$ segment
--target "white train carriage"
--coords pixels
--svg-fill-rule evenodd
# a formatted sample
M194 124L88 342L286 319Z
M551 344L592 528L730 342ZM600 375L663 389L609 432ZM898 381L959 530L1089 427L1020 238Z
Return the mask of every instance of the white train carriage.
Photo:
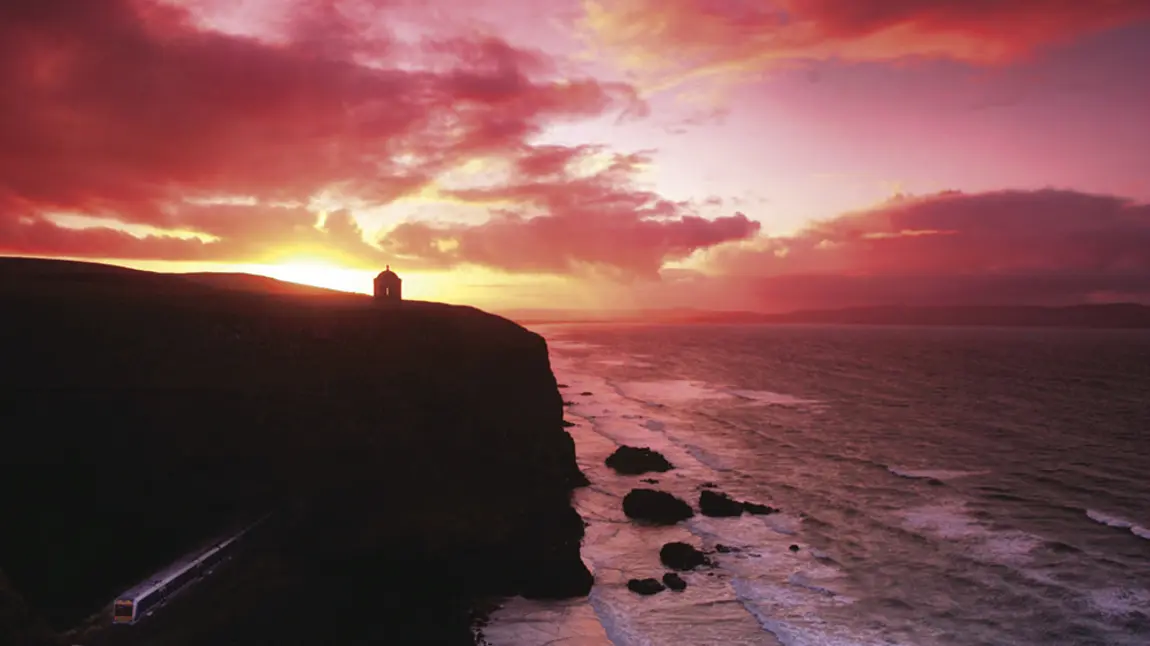
M113 623L130 624L135 623L150 613L156 606L160 605L173 594L193 580L199 577L204 568L201 556L180 560L119 596L114 602ZM202 555L210 557L220 553L214 548Z
M113 624L134 624L141 620L181 589L210 571L221 561L227 558L228 551L237 544L242 537L263 520L262 519L240 531L221 540L215 541L206 549L178 560L168 567L120 595L113 603Z

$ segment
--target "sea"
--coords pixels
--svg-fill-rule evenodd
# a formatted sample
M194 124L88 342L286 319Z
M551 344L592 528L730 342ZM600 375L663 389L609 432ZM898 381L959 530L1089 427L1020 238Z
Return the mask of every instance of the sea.
M593 484L575 493L575 505L588 524L581 554L597 581L589 597L559 603L511 599L494 614L483 635L493 646L561 646L766 645L801 646L1150 645L1150 331L767 325L534 325L548 341L553 369L562 389L581 467ZM699 492L710 482L735 498L778 506L779 514L730 518L695 517L670 528L642 527L626 520L621 498L634 487L649 487L673 493L697 506ZM686 573L687 590L640 597L625 587L629 578L662 577L658 552L669 541L686 541L702 549L732 548L711 557L716 567ZM645 476L616 475L603 460L623 444L657 449L677 467L673 471Z

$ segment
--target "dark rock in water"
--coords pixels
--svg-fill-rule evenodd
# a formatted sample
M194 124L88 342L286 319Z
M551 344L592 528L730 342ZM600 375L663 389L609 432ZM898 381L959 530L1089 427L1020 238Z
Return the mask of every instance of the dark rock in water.
M557 387L562 389L569 388L568 384L560 383L556 385L558 386Z
M565 420L562 420L562 425L564 428L568 428L576 426L576 424L567 420L563 419Z
M941 480L934 478L927 479L927 484L933 486L945 486L945 483Z
M700 485L701 488L717 488L718 485L716 483L707 481L709 482L705 482Z
M593 393L589 391L584 391L579 394L582 396L591 396Z
M645 478L640 481L649 484L658 484L658 480L654 478Z
M686 571L708 564L705 554L689 544L681 542L671 542L664 545L660 551L660 561L667 567L675 570Z
M789 550L792 552L798 552L801 548L797 545L793 544L789 546Z
M662 581L665 586L673 591L680 592L686 589L687 585L686 581L679 575L673 572L663 574Z
M662 455L646 447L634 447L622 445L605 460L605 464L618 473L626 475L638 475L650 472L667 472L675 467Z
M719 553L731 553L739 551L737 548L729 546L722 544L715 544L715 550Z
M574 402L573 401L569 401L565 400L562 402L564 406L570 406L574 405Z
M646 578L644 579L632 579L628 581L627 586L630 591L638 594L647 596L657 594L667 588L658 580L653 578Z
M767 515L779 512L779 510L770 506L751 502L743 502L742 505L745 511L748 513L756 515Z
M700 511L703 515L713 517L733 517L742 515L744 508L743 503L737 501L723 493L710 490L705 490L700 493L699 504Z
M672 525L676 523L693 517L694 513L689 504L671 494L661 491L649 489L633 489L623 499L623 511L628 518L657 525Z

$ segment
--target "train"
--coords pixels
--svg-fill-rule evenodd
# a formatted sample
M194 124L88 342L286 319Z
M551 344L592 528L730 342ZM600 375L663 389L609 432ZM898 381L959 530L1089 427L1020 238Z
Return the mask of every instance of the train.
M207 574L222 561L230 557L230 552L246 534L264 521L266 516L243 529L220 540L214 541L206 548L182 558L118 596L113 603L112 616L113 623L131 625L140 621L189 584Z

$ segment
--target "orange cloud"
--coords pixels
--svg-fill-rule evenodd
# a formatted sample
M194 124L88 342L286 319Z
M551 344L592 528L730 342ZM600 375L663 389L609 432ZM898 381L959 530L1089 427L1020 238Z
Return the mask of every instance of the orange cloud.
M362 230L347 210L328 213L320 227L315 214L298 207L273 207L226 205L193 207L180 218L180 222L203 235L170 234L164 229L154 229L141 233L122 229L105 220L95 219L76 226L59 218L41 216L19 217L0 217L0 254L131 259L136 260L181 260L221 262L234 262L238 259L261 260L281 255L286 251L310 251L339 257L351 265L373 267L388 260L380 249L364 240Z
M630 181L637 168L647 161L644 156L615 154L601 171L585 176L577 174L578 161L601 150L587 146L577 147L548 146L525 148L515 161L511 179L500 187L449 191L451 197L473 202L508 203L519 205L498 211L490 221L479 225L412 223L401 224L382 240L387 251L442 267L464 264L484 265L514 272L562 273L604 273L618 277L655 277L665 262L685 258L698 251L726 242L754 237L761 225L740 213L708 220L697 215L689 205L665 200L656 194L635 188Z
M1038 0L1026 2L1007 0L744 0L723 2L712 0L624 0L617 2L586 0L584 26L593 43L611 53L624 67L646 74L656 88L699 76L760 70L783 63L814 59L840 59L860 61L883 61L916 56L948 58L977 63L995 63L1023 56L1037 48L1091 32L1150 17L1150 4L1142 0L1111 0L1104 2L1082 2L1078 0Z
M405 46L402 61L394 55L397 45L388 35L347 20L326 1L296 2L279 39L260 39L205 29L197 15L161 0L117 0L78 4L69 0L14 0L0 4L0 189L0 247L4 252L83 255L131 259L247 260L246 255L285 245L333 245L367 262L383 257L378 247L364 242L356 224L346 214L329 217L325 231L314 228L316 215L303 208L315 195L330 192L376 207L427 187L442 173L476 156L512 155L554 122L642 109L633 90L626 85L557 77L548 58L490 37L446 38ZM201 232L206 240L128 235L114 223ZM103 219L110 227L60 228L52 217L59 212ZM239 204L219 204L219 197L242 197Z

